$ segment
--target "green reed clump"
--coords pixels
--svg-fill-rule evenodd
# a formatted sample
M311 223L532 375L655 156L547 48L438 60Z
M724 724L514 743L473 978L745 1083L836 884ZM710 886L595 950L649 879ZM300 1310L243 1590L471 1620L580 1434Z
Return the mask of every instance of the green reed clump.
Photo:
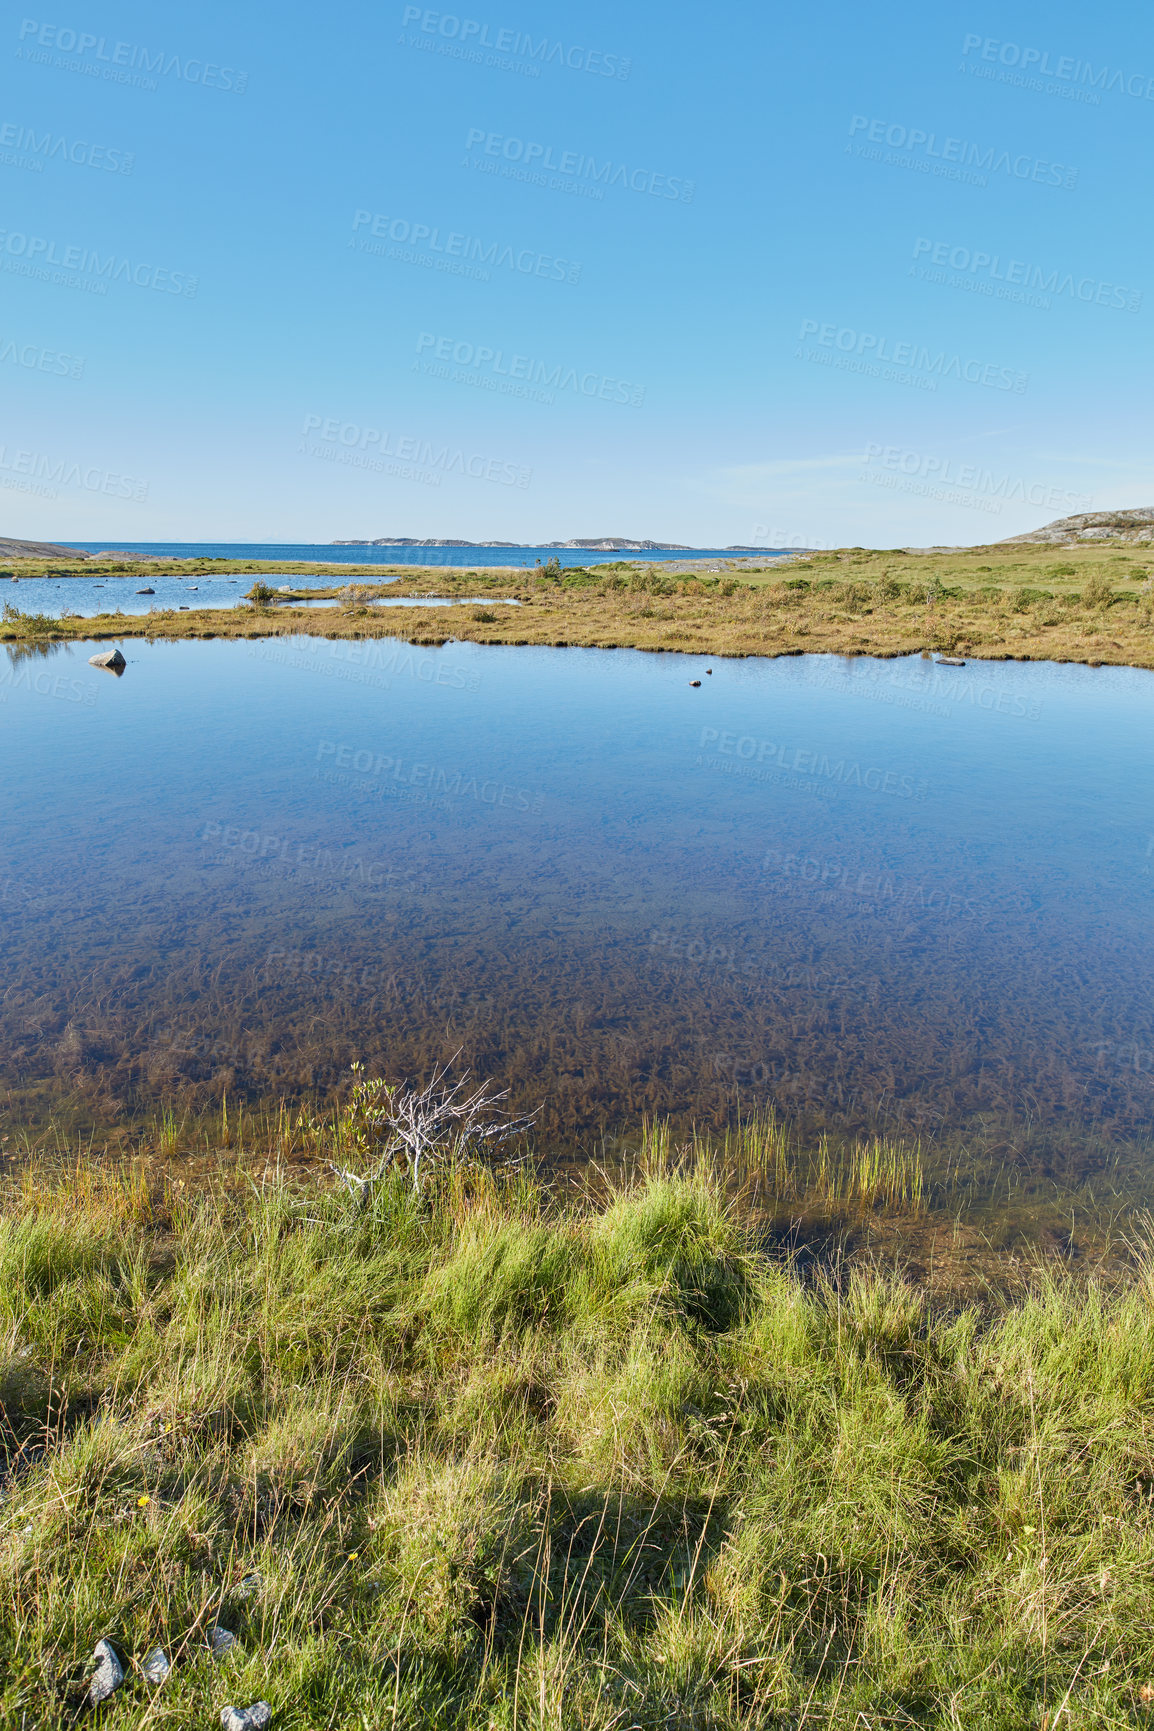
M118 1723L205 1726L226 1702L269 1700L278 1726L587 1727L951 1726L1136 1725L1154 1676L1154 1264L1142 1253L1122 1287L1040 1269L1016 1296L948 1313L890 1272L807 1282L759 1252L756 1228L704 1158L673 1165L655 1131L639 1176L560 1203L524 1176L451 1169L422 1197L399 1171L359 1207L345 1186L282 1179L202 1189L91 1169L10 1180L0 1208L0 1724L74 1725L92 1643L109 1637L128 1674L106 1717ZM825 1164L864 1201L910 1191L910 1169L881 1141ZM766 1119L743 1142L767 1172L792 1170L796 1152ZM173 1666L160 1688L145 1682L140 1661L161 1644ZM217 1620L239 1638L229 1658L213 1664L206 1643Z
M59 621L48 615L31 612L26 612L5 603L2 609L3 624L19 636L28 637L40 637L54 633L59 630Z

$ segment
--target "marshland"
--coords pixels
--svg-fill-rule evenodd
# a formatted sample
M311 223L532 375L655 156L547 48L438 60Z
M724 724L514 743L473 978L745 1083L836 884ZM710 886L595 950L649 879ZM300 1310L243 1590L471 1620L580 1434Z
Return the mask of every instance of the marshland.
M845 551L714 571L617 561L590 568L356 571L200 560L66 574L22 561L1 628L0 713L22 731L9 763L11 809L38 817L4 832L3 1155L0 1721L70 1725L84 1708L94 1641L109 1640L126 1673L104 1714L125 1723L204 1725L228 1702L268 1701L277 1724L500 1726L1135 1725L1154 1698L1149 1617L1154 1339L1151 1323L1151 1023L1150 576L1142 547L1104 544L923 553ZM446 1135L416 1175L367 1104L402 1103L436 1076L492 1086L520 1133L492 1146ZM119 595L165 582L188 590L186 611L104 612ZM464 599L457 608L386 614L378 600ZM113 641L125 650L121 678L88 663ZM86 579L105 593L71 613L67 596Z
M336 636L387 635L396 622L372 614L377 599L479 596L478 606L453 612L415 610L404 623L420 642L442 642L451 636L487 643L620 647L733 656L811 653L886 656L929 651L991 659L1036 659L1154 667L1154 588L1149 544L1102 540L1078 545L1001 544L929 552L851 548L759 562L751 557L648 564L633 558L580 567L545 566L531 574L521 567L340 568L317 563L190 559L85 561L82 572L64 562L21 561L0 571L12 591L0 629L0 641L144 635L158 637L246 637L305 632ZM200 589L184 610L171 604L133 615L55 616L67 604L69 580L105 581L109 601L135 577L157 579L177 579L252 580L246 607ZM60 582L54 615L38 611L40 591L46 581ZM304 600L334 602L325 612L293 605ZM493 611L486 596L520 603Z

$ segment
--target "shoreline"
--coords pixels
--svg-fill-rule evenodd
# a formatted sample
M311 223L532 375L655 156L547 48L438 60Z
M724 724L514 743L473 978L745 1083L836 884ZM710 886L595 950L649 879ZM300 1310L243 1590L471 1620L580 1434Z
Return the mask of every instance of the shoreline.
M29 580L93 576L149 576L156 568L149 561L109 562L72 573L48 562L1 587L0 644L61 643L135 638L187 640L311 635L330 638L397 637L428 648L459 640L485 645L625 649L724 658L833 654L884 659L921 654L994 661L1013 660L1154 668L1154 583L1148 557L1128 543L1099 542L1090 547L1021 546L920 554L853 549L778 558L769 566L743 560L649 564L633 559L542 575L520 567L339 567L345 582L278 596L268 589L255 605L58 618L20 612L21 587ZM266 576L332 576L327 565L199 560L165 562L165 572L185 576L244 574L258 586ZM425 608L376 609L373 601L435 597L467 604ZM334 600L331 610L293 604L304 600Z

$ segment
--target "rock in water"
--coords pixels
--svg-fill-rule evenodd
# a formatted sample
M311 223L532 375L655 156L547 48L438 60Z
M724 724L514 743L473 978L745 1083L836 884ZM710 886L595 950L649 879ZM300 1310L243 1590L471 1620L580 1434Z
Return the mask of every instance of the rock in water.
M90 1705L96 1706L109 1699L123 1682L124 1674L123 1667L116 1653L106 1638L95 1643L94 1654L97 1664L89 1683L88 1698Z
M262 1700L246 1708L242 1709L232 1706L226 1706L221 1710L220 1718L223 1731L261 1731L271 1722L272 1710L268 1703Z
M122 672L127 664L119 648L101 652L89 658L89 664L118 673Z
M135 594L140 595L151 595L155 594L154 588L150 587L135 590Z
M171 1667L166 1652L161 1648L157 1647L149 1652L142 1664L142 1672L146 1680L153 1684L159 1684L163 1682L169 1673Z

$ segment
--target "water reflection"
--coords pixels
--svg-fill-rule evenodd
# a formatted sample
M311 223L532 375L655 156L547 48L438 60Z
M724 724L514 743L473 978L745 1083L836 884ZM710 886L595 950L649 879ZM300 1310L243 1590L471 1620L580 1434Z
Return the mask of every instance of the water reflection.
M703 669L683 657L306 639L126 646L133 678L113 689L84 664L96 645L10 647L1 688L8 809L36 820L3 826L0 892L8 989L0 1002L0 1063L16 1099L82 1098L107 1113L143 1098L289 1094L335 1087L355 1058L391 1074L421 1075L455 1052L531 1108L544 1098L547 1133L574 1137L660 1112L720 1125L740 1106L771 1103L816 1125L890 1124L931 1133L993 1120L1048 1125L1065 1139L1146 1131L1154 1118L1152 775L1148 758L1154 677L1127 671L974 663L959 671L921 662L717 661L700 691L687 683ZM65 674L33 667L60 652L74 657ZM115 817L92 797L116 789Z

